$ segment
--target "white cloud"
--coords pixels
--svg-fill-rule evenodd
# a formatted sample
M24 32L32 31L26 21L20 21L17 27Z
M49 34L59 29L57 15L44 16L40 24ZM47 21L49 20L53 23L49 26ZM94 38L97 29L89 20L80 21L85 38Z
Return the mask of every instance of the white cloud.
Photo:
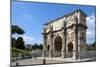
M95 34L91 31L87 31L87 35L90 35L88 36L93 35Z
M94 42L95 40L95 14L91 14L88 18L87 16L87 28L88 26L87 33L87 43Z
M25 44L32 44L33 45L35 43L39 44L42 43L42 38L37 39L32 36L26 35L27 34L21 35L15 34L11 36L14 37L16 40L18 37L22 37L24 41Z
M11 37L13 37L17 39L18 37L22 37L26 45L27 44L34 44L35 40L36 39L32 36L26 35L19 35L15 34Z
M26 17L30 17L28 15L24 14L23 17L28 18Z
M87 18L87 24L90 24L95 25L95 16L96 15L92 14L88 17Z
M34 43L34 39L35 40L32 36L25 35L21 35L19 36L23 37L24 40L26 44L30 44Z

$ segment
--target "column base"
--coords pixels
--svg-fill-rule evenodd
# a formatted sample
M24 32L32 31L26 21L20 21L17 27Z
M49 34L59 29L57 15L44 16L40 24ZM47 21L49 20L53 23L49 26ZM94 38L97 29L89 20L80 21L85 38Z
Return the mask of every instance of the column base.
M73 50L73 57L72 58L76 61L77 60L76 51L77 50Z
M66 52L66 58L68 58L68 52Z
M44 50L42 56L43 57L47 56L46 55L46 50Z
M49 57L53 57L53 51L49 51Z
M61 56L62 58L66 58L66 51L62 51L61 54Z

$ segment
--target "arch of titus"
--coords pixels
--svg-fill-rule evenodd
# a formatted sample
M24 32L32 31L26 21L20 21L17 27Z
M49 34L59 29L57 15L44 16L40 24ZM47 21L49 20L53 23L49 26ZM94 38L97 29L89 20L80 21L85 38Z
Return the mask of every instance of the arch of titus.
M80 10L76 10L73 12L68 14L56 19L49 22L45 24L44 23L43 32L43 43L44 43L43 45L44 55L52 58L53 57L69 58L69 57L71 58L78 59L86 55L86 29L87 31L86 18L87 16L82 10L78 9Z

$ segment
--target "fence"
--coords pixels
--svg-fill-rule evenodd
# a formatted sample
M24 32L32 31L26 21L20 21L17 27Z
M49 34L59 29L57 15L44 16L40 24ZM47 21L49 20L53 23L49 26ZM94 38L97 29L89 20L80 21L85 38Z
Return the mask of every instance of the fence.
M86 57L95 57L96 55L96 50L87 50L86 53ZM43 51L34 51L33 50L32 55L34 58L35 56L38 57L42 57L44 53ZM61 51L56 51L52 53L53 57L61 57ZM73 52L68 52L68 54L65 54L69 57L72 57L73 56ZM45 53L45 57L48 57L49 55L49 51L46 51Z
M31 57L29 56L25 56L24 58L22 57L11 58L11 59L13 62L17 60L28 59L32 58L33 57L42 57L44 53L44 51L39 51L41 50L37 51L32 51L31 55L32 53ZM87 58L96 57L96 50L87 50L86 52L86 56L81 56L81 58ZM52 53L53 55L53 57L61 57L61 51L57 51ZM73 52L68 52L70 53L67 54L65 55L71 58L73 56ZM45 53L45 57L49 57L49 51L46 51Z

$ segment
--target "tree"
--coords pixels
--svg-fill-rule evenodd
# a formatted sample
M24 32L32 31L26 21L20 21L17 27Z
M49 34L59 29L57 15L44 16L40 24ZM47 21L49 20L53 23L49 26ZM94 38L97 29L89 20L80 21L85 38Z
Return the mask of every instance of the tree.
M36 42L32 47L32 49L36 50L38 48L38 44Z
M38 48L42 50L43 48L43 44L40 44Z
M10 39L12 40L12 47L15 47L24 49L25 48L23 39L24 38L20 37L16 40L15 38ZM12 26L11 33L12 35L16 33L21 35L25 33L25 31L18 26L16 25L12 25L11 28ZM21 42L21 44L19 43L17 42ZM20 44L20 45L19 46L19 44Z
M32 47L32 49L36 50L37 49L41 49L42 51L43 47L43 44L39 44L35 43Z
M86 46L87 50L91 50L91 44L89 43L90 44L86 44Z
M31 51L32 49L32 44L26 44L25 48L26 50Z
M92 43L91 47L96 47L96 41L93 43Z
M15 44L15 47L19 49L25 49L25 47L24 42L22 37L18 37Z
M16 46L15 45L16 39L14 38L12 38L12 47Z
M12 34L18 33L16 34L21 34L21 35L25 33L25 31L18 26L16 25L12 25L12 31L11 29Z

